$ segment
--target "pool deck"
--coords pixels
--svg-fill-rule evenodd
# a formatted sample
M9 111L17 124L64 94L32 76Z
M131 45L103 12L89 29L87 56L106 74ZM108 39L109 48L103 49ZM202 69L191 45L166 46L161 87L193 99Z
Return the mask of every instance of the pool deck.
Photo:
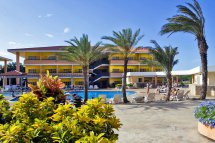
M186 100L188 101L171 102L161 103L157 102L137 104L124 104L114 105L115 113L118 118L120 118L121 123L123 124L119 131L119 138L118 143L211 143L215 142L204 137L198 133L197 128L197 122L193 114L194 109L199 105L200 101L194 100Z

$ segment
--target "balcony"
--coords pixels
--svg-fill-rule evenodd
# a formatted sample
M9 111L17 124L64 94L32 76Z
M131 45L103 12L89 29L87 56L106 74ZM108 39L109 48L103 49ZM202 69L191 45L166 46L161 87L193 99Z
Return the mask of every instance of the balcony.
M83 77L83 73L49 73L53 76L57 76L61 78L64 77L69 77L67 78L76 77ZM40 75L40 73L27 73L27 77L39 77ZM44 71L42 74L46 74Z
M24 60L24 65L78 65L74 62L72 62L64 60L52 60L45 59L41 60Z
M124 60L110 60L110 65L124 65ZM129 60L128 63L128 65L140 65L140 62L137 60Z
M109 75L111 78L118 77L122 77L123 73L110 73Z

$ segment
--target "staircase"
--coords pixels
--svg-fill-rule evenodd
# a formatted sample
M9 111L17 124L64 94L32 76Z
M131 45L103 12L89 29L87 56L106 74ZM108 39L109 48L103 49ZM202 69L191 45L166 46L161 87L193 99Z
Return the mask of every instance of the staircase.
M103 78L108 78L109 77L109 73L107 72L103 73L100 73L93 76L91 76L89 80L93 83L94 83L100 79Z
M97 69L102 66L108 66L109 64L109 63L108 59L104 59L97 61L93 63L90 65L90 69L93 70Z

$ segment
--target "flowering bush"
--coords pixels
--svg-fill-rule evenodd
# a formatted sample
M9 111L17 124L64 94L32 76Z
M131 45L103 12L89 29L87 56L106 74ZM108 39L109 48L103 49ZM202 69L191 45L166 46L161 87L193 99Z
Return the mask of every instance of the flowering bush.
M56 103L60 103L65 101L66 97L64 94L64 93L63 89L65 85L57 76L53 77L52 74L51 76L48 70L46 75L41 75L39 81L38 81L36 86L30 84L28 85L31 89L31 90L37 97L40 101L48 97L53 97L55 102Z
M215 128L215 101L205 101L207 102L203 102L195 109L194 114L194 115L197 119L197 120L207 126L209 126L213 128Z
M4 104L0 109L0 115L8 118L4 122L0 122L0 142L9 143L75 143L88 143L100 142L109 143L114 142L118 139L118 135L113 131L119 129L121 125L119 119L116 118L112 105L104 104L100 101L102 99L96 99L89 101L84 105L79 108L75 108L72 104L65 104L63 105L54 103L54 98L52 97L45 98L41 102L32 92L27 94L23 94L15 104L9 109L8 104Z

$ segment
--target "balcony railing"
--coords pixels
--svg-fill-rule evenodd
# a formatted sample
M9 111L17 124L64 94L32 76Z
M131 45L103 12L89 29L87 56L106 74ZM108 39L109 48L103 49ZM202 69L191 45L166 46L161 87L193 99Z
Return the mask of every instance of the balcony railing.
M75 65L78 63L68 61L66 60L50 60L46 59L48 60L24 60L24 65Z
M83 75L83 73L49 73L53 76L64 77L82 77ZM40 73L27 73L27 76L32 77L39 77L40 75ZM41 74L46 74L46 72L44 72Z
M110 60L110 65L124 65L124 60ZM128 60L128 65L139 65L140 63L140 61L138 60Z

